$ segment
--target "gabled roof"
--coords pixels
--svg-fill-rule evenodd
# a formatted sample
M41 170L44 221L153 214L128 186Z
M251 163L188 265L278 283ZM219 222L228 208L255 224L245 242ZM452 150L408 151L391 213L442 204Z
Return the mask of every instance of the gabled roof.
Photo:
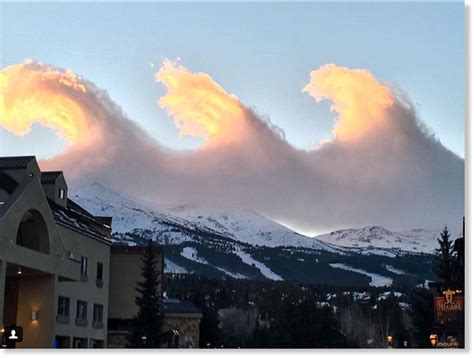
M61 171L46 171L41 173L41 183L46 184L52 184L56 182L57 178L61 176L64 173Z
M36 160L35 156L17 156L13 157L0 157L0 169L19 169L26 168L31 161Z
M194 313L201 314L202 312L198 307L191 302L187 301L181 301L177 299L166 299L164 302L164 312L169 314L170 313Z
M67 208L64 208L48 198L48 202L53 213L54 218L57 223L88 236L105 241L110 242L111 227L103 223L101 219L97 218L70 199L67 202Z

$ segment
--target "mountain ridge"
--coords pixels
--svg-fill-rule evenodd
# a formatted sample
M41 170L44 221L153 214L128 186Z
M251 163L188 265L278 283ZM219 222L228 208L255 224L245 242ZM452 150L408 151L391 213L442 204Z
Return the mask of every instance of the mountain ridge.
M390 232L382 228L365 230L374 235L366 241L367 247L349 247L302 235L257 213L234 208L212 209L197 205L157 205L151 208L106 188L98 183L71 190L73 200L95 215L112 216L113 240L114 245L144 245L150 239L165 247L165 271L171 273L193 273L206 276L227 276L238 279L287 280L318 284L367 286L418 285L433 277L430 271L432 256L421 252L412 252L395 247L377 247L372 245L377 234ZM343 230L332 233L345 233L345 237L352 238L351 231Z
M432 253L437 246L437 238L439 234L438 230L414 229L407 231L394 231L375 225L367 226L360 228L352 228L342 229L311 237L303 235L260 214L251 210L219 209L213 209L195 204L175 204L157 205L151 207L115 192L98 183L84 186L74 191L73 199L96 215L109 215L113 217L113 232L118 233L130 232L135 229L152 230L159 226L160 221L166 220L177 224L200 228L212 232L226 235L239 241L261 246L289 246L315 248L323 248L334 251L334 245L344 248L391 249L425 253ZM247 229L246 225L252 228Z

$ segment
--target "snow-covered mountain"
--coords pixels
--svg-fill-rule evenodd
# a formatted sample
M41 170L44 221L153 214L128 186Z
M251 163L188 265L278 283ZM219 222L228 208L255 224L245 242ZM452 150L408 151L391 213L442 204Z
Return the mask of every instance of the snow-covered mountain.
M416 229L409 231L404 231L400 232L388 230L378 226L367 226L360 229L348 229L335 231L330 233L317 236L314 238L328 243L346 247L363 248L396 248L407 251L429 253L433 253L438 244L437 239L442 230L432 230Z
M145 244L149 238L165 247L165 271L177 273L193 272L201 275L216 276L224 275L239 279L251 278L255 279L288 280L321 284L363 286L417 285L431 278L430 270L432 257L423 253L423 249L429 246L414 245L417 236L424 239L422 231L414 231L407 244L403 244L404 236L381 228L354 230L345 230L315 238L300 235L290 229L252 211L233 208L211 208L200 205L150 205L141 203L114 192L96 183L71 191L69 197L96 216L112 216L113 238L114 244L127 245Z
M110 190L96 183L76 189L71 197L82 206L96 215L113 216L113 232L118 233L128 233L138 229L143 230L149 230L158 234L166 233L165 237L168 243L178 243L183 242L183 233L174 233L166 231L170 225L177 225L211 232L231 238L239 242L255 245L270 247L287 246L325 250L335 252L349 248L366 249L374 251L374 249L396 249L413 252L432 253L438 244L437 239L440 231L419 229L401 232L393 231L377 226L367 226L360 229L343 229L311 238L297 233L286 227L254 212L232 208L218 209L197 205L161 205L147 206Z
M329 245L319 240L301 235L284 226L262 216L252 211L239 210L234 208L214 209L200 205L156 205L149 207L127 198L106 188L99 184L95 183L89 186L81 187L73 192L72 199L96 216L113 216L112 228L115 233L125 233L132 232L137 229L148 230L158 233L166 232L170 225L177 225L187 227L192 230L197 229L222 235L243 243L268 247L291 246L332 251L338 250L333 245ZM176 235L169 233L166 237L168 243L179 243L183 241L182 234Z

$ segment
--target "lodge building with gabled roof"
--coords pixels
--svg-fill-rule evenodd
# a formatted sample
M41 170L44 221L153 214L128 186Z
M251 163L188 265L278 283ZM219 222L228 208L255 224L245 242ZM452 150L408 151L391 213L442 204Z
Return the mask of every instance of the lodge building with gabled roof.
M67 196L68 188L62 172L41 172L34 156L0 158L0 329L14 324L23 328L23 340L15 344L17 348L90 347L105 347L107 343L108 275L111 240L111 219L95 216L85 210Z
M112 218L93 215L68 197L68 187L62 171L41 171L34 156L19 157L0 157L0 334L2 346L9 347L1 331L13 326L22 328L22 341L15 342L14 348L125 348L132 321L137 311L135 300L137 283L141 278L141 257L145 248L141 246L129 247L111 245ZM174 300L164 300L164 307L166 335L172 332L165 347L199 348L199 328L202 312L191 303ZM161 295L164 278L164 256L162 247L156 247Z

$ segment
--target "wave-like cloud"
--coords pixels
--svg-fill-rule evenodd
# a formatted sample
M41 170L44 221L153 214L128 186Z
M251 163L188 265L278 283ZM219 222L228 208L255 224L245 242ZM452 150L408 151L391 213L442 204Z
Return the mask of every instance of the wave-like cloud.
M149 201L237 206L252 209L303 231L320 231L351 226L378 224L396 228L439 227L445 223L455 225L464 212L464 161L448 150L420 124L412 105L405 99L401 99L387 86L376 80L369 72L330 65L324 66L310 73L310 81L303 90L318 101L329 100L338 116L334 126L334 137L316 149L305 151L296 149L285 140L281 130L249 109L234 95L228 93L207 74L192 72L180 64L165 61L155 78L166 87L166 94L157 102L174 120L180 134L204 138L204 144L194 151L176 151L163 147L126 116L104 91L70 71L32 62L6 67L0 73L0 125L18 135L25 135L36 122L55 129L58 135L72 142L67 149L53 158L40 163L43 169L62 169L73 186L96 181L135 198Z
M192 73L182 66L165 59L163 66L156 75L156 80L166 86L167 94L159 99L159 106L175 119L175 124L179 131L180 136L190 135L204 138L208 143L225 137L229 140L239 137L245 120L245 110L237 97L228 93L208 75L204 73Z
M339 67L333 64L328 64L310 73L310 82L304 87L303 91L315 98L317 102L319 102L326 99L332 101L331 110L339 113L338 121L334 128L334 136L339 139L346 140L356 139L361 135L368 130L383 126L386 119L385 111L393 105L394 99L389 88L378 82L368 71L362 70L353 70L343 67Z

